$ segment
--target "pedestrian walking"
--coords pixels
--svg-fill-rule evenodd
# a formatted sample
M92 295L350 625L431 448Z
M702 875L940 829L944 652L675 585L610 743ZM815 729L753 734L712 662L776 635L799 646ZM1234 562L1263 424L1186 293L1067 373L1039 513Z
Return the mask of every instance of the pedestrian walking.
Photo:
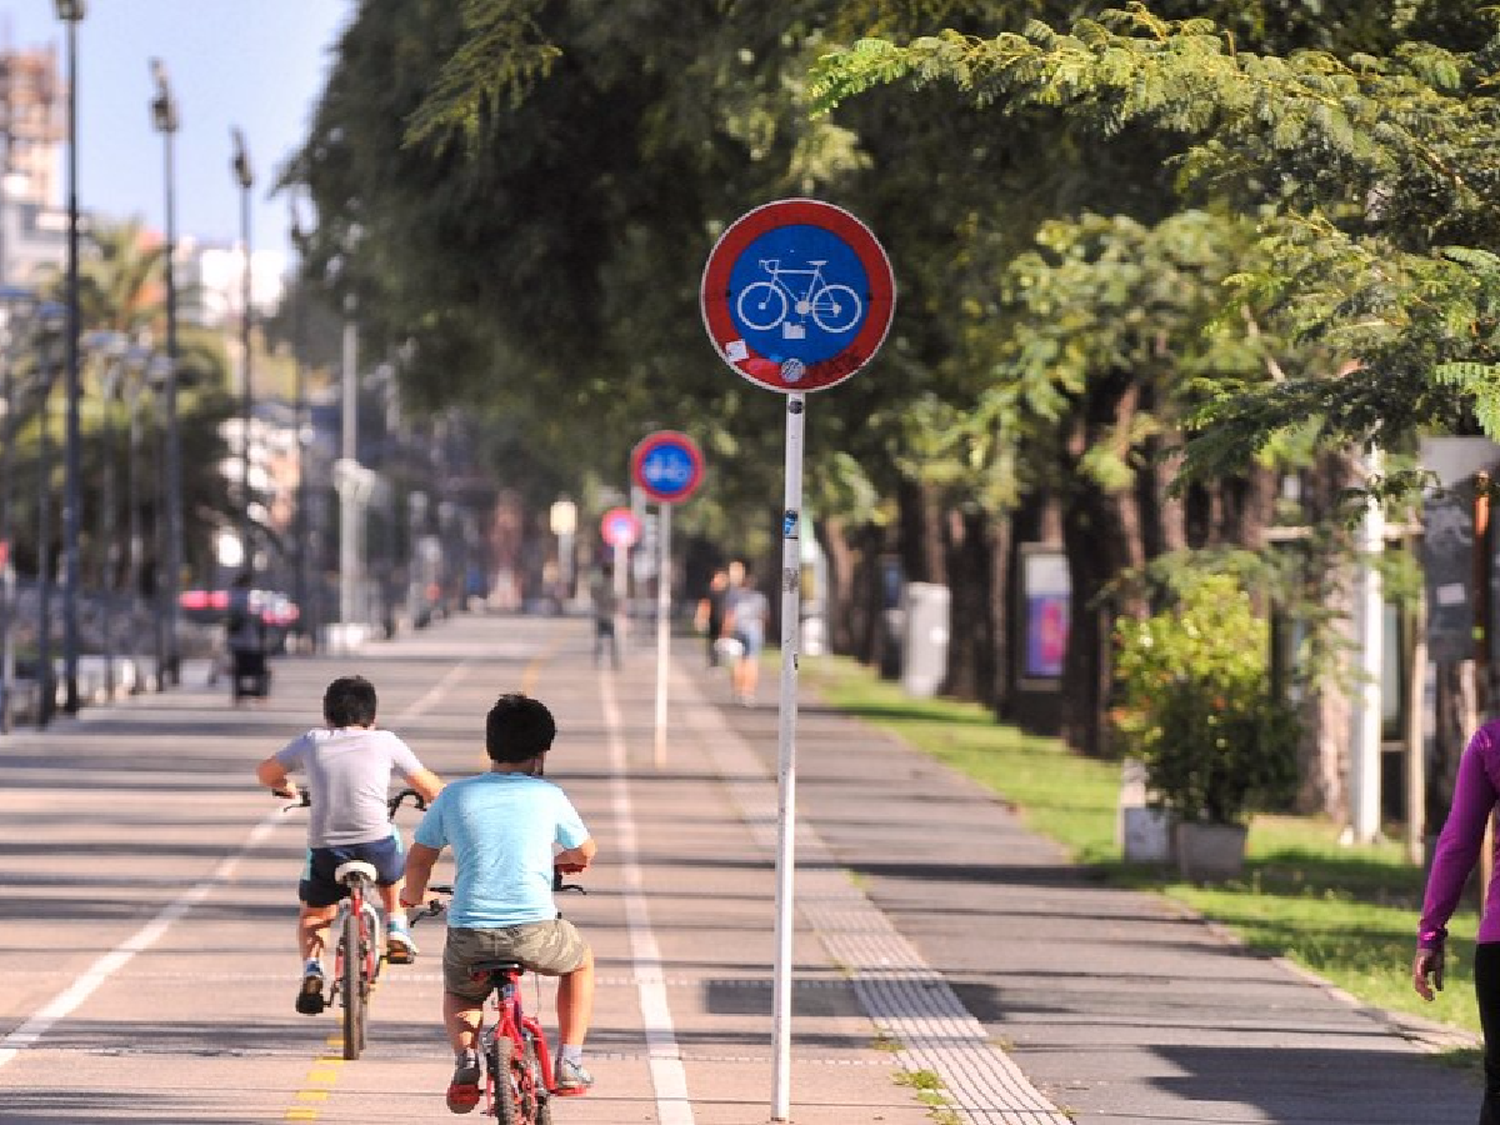
M1500 798L1500 719L1483 724L1471 738L1461 758L1452 803L1440 835L1427 882L1412 973L1413 987L1428 1002L1443 987L1447 924L1458 905L1484 845L1486 828ZM1493 875L1485 897L1474 953L1473 976L1479 1016L1484 1037L1484 1091L1478 1125L1500 1125L1500 879Z

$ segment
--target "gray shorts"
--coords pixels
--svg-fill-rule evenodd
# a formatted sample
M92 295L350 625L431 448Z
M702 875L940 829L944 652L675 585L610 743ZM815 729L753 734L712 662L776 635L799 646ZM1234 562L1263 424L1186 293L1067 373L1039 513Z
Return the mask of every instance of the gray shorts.
M472 967L476 963L489 960L513 960L536 972L550 976L561 976L578 969L584 962L589 951L588 945L570 921L560 918L496 929L449 928L443 956L444 986L446 991L476 1002L483 1000L488 993L488 982L474 979Z

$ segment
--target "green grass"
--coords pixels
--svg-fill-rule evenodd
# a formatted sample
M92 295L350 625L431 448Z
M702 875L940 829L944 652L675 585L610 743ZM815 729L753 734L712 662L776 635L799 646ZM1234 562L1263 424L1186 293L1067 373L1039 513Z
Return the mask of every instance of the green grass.
M1026 735L997 723L983 707L946 700L914 699L851 660L821 657L801 659L801 683L825 702L892 733L986 786L1014 807L1032 829L1061 843L1075 859L1111 882L1162 893L1227 926L1254 949L1289 958L1370 1005L1413 1014L1479 1034L1470 973L1477 911L1461 910L1452 921L1446 990L1429 1005L1412 992L1409 975L1423 884L1422 871L1408 864L1398 842L1348 848L1339 843L1337 828L1324 819L1259 815L1251 825L1243 880L1205 887L1177 881L1175 873L1123 863L1114 837L1121 772L1118 763L1086 759L1067 751L1057 739ZM1472 1056L1459 1052L1461 1063L1472 1064Z

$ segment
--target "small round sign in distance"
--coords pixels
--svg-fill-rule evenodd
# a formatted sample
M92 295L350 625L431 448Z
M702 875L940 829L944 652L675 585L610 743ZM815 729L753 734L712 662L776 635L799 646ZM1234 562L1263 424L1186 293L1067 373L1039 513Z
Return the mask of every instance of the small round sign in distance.
M603 539L611 547L631 547L638 541L640 534L640 521L629 508L617 507L606 511L602 517L600 526Z
M701 282L700 303L705 327L721 358L741 375L766 388L789 393L823 389L844 381L868 363L884 340L894 315L895 283L889 260L879 242L863 223L844 209L818 200L799 198L771 202L746 213L726 230L711 251Z
M656 431L637 444L631 455L631 478L649 498L662 503L677 503L688 499L702 482L704 466L703 456L698 446L688 435L675 431Z

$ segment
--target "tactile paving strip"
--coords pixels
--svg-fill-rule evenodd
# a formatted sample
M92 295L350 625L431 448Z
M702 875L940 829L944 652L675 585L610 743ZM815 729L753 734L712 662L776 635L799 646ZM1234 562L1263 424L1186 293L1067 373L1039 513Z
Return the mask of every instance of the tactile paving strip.
M858 999L877 1029L901 1047L895 1056L906 1071L930 1071L940 1079L946 1109L971 1125L1070 1125L1070 1118L1045 1099L1005 1053L989 1042L982 1024L966 1010L957 995L864 893L850 883L815 830L800 820L797 826L796 904L832 957L847 971ZM702 743L761 849L774 858L777 849L778 789L748 745L701 696L691 682L679 677L675 687L695 704L683 708L684 719L703 734Z

